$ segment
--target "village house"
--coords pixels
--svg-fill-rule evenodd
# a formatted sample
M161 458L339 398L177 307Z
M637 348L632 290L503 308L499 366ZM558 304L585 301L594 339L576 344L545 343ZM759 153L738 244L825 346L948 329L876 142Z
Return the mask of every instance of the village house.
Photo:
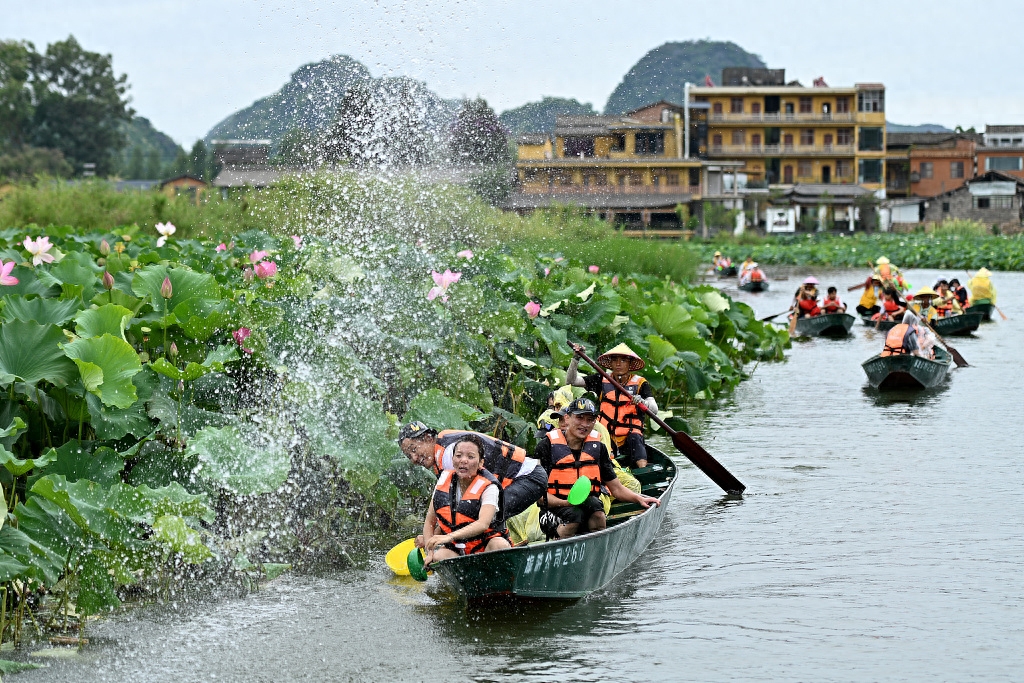
M270 146L273 143L269 140L213 140L214 153L222 168L213 182L214 186L220 188L222 193L227 193L234 188L262 188L276 183L282 175L282 171L269 165Z
M991 226L999 226L1003 231L1018 232L1024 215L1024 180L998 171L989 171L969 180L961 187L935 196L923 202L925 223L937 223L950 219L963 219L981 222Z
M890 133L887 137L887 167L886 188L888 197L931 197L959 187L975 176L975 154L982 137L972 133L926 132Z
M977 147L977 167L978 173L984 173L990 171L997 171L1018 178L1024 179L1024 125L987 125L983 136L984 144Z

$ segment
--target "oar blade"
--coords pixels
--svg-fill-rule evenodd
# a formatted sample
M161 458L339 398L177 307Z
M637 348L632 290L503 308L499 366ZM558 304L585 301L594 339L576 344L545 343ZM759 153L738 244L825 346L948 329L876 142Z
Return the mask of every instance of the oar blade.
M956 366L961 368L970 366L964 358L956 349L947 345L946 347L952 356Z
M691 438L683 432L673 432L672 437L673 445L697 467L728 494L740 494L747 488L743 484L712 456Z

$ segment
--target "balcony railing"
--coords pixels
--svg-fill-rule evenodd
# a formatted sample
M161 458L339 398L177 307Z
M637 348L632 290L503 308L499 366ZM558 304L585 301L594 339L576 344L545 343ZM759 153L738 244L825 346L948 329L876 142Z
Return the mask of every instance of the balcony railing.
M711 156L816 156L853 156L855 152L855 145L811 145L789 144L769 144L761 145L746 144L742 145L711 145L708 151Z
M539 184L526 182L521 189L523 194L550 194L567 195L571 194L590 195L648 195L652 194L663 195L681 194L700 195L700 186L658 184L660 185L620 185L616 184L602 185L583 185Z
M709 123L763 124L781 124L792 123L796 124L819 123L853 123L855 119L855 113L849 112L847 113L731 113L710 114Z
M907 178L893 178L886 181L886 189L889 191L902 191L909 188L909 182Z

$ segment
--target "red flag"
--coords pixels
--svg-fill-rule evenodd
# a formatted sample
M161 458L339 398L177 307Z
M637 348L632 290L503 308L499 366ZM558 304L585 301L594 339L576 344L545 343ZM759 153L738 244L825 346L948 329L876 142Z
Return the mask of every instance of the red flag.
M711 75L705 75L704 84L707 87L714 87L714 84L710 76Z

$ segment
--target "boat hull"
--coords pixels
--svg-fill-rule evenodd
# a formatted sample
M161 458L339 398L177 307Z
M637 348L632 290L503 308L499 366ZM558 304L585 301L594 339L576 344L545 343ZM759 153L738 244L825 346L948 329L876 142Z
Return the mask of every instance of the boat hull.
M930 323L933 329L939 334L943 336L949 336L968 335L977 330L984 317L982 313L974 311L942 318L938 318Z
M982 300L966 308L968 312L980 313L983 317L982 322L991 322L994 305L990 302L986 300Z
M739 289L748 292L760 292L769 290L769 283L766 281L752 281L750 282L746 282L739 285Z
M934 387L946 378L951 362L951 355L937 346L935 350L936 359L932 360L908 354L882 357L878 354L862 364L870 384L879 390L907 389L926 389Z
M801 336L843 337L848 335L856 319L854 316L844 313L835 313L808 317L798 318L796 324L796 331Z
M720 278L729 277L733 277L737 276L738 272L738 267L734 265L724 268L716 269L716 273Z
M659 498L661 505L631 516L601 531L572 538L449 559L436 564L435 572L467 601L510 596L553 599L573 599L582 597L606 585L640 556L654 539L662 523L675 481L676 469L670 458L648 444L649 466L637 474L644 486L644 493ZM609 517L610 524L616 520L616 515L629 515L639 506L615 503Z
M875 328L881 331L888 331L897 324L897 321L888 320L878 321L872 320L870 316L861 316L864 325Z

